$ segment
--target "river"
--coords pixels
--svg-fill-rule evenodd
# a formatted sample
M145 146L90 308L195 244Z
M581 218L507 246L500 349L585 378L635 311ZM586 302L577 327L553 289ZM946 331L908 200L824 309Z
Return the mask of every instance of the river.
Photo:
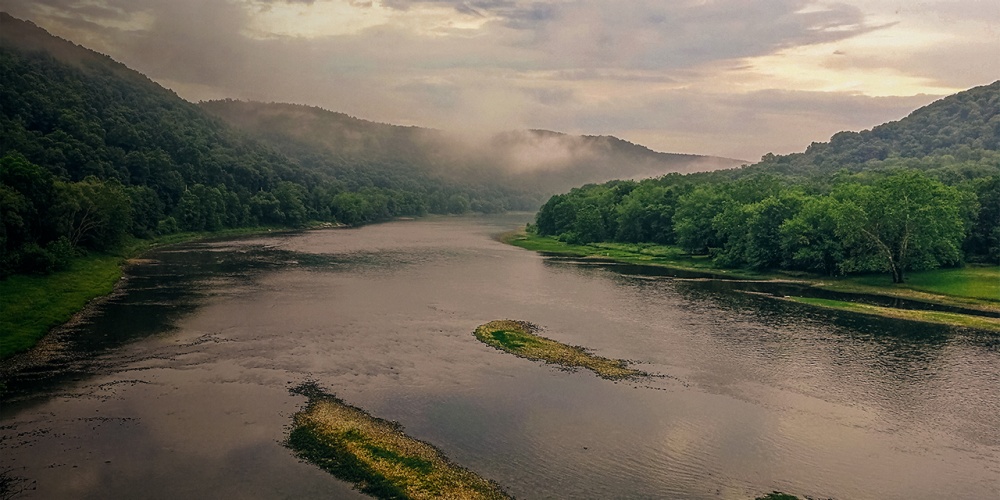
M432 443L456 462L500 483L517 498L645 498L746 499L775 490L821 498L858 499L1000 498L1000 337L983 332L860 317L813 309L738 290L724 282L672 278L601 264L546 257L497 242L494 235L522 225L530 215L431 218L346 229L308 231L184 245L153 251L145 263L132 267L120 292L44 343L29 359L14 360L4 367L9 391L0 409L0 468L26 498L358 498L350 486L297 459L282 443L293 415L306 401L288 389L309 380L376 416L400 422L410 436ZM500 352L478 342L471 333L481 323L506 317L541 325L542 335L610 357L632 360L636 368L659 376L632 382L610 382L585 371L568 372Z

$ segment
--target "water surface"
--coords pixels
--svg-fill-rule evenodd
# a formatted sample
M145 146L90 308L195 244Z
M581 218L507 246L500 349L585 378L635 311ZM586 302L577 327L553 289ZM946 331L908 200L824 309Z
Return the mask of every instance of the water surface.
M348 230L327 230L185 245L151 254L156 263L134 267L122 293L49 343L47 362L9 374L10 391L0 410L0 464L33 488L24 498L351 498L351 487L294 458L281 444L292 414L305 402L287 389L310 379L353 405L403 424L408 434L438 446L455 461L501 483L518 498L749 498L775 489L822 498L999 498L1000 494L1000 339L987 333L822 311L745 292L729 283L682 279L542 256L495 242L492 235L524 224L527 215L403 221ZM471 336L476 326L501 317L529 321L545 328L541 334L565 343L590 347L599 356L633 360L637 369L663 375L639 382L609 382L586 371L571 373L493 350Z

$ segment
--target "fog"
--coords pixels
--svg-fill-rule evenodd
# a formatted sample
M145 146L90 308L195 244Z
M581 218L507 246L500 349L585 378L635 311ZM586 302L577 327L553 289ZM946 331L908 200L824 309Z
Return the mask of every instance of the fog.
M373 122L316 107L289 104L228 100L200 102L202 108L235 126L295 156L305 147L309 154L323 153L333 162L364 164L370 167L405 165L430 176L462 181L491 181L531 187L554 192L563 191L584 183L626 178L634 179L659 176L672 172L694 172L736 167L748 162L742 160L694 155L665 154L610 136L581 136L541 130L512 130L497 132L474 128L462 131L400 126Z

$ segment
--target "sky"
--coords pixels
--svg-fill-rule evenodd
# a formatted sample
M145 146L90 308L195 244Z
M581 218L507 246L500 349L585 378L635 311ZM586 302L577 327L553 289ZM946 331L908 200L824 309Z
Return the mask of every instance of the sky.
M515 129L546 129L576 134L612 135L664 152L707 154L754 161L769 152L781 154L799 151L842 130L863 130L900 117L941 97L1000 79L1000 0L551 0L0 0L0 10L33 22L52 33L111 56L192 101L226 98L308 104L374 121L482 134Z

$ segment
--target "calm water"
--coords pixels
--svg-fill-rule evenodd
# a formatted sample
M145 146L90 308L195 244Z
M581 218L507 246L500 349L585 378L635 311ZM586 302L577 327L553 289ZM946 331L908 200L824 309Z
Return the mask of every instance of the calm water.
M351 487L294 458L281 444L292 414L305 402L288 388L312 379L350 403L403 424L410 435L437 445L457 462L501 483L518 498L748 498L773 490L838 499L1000 498L1000 339L995 335L821 312L738 291L731 284L637 274L630 269L547 258L493 241L490 235L522 225L527 216L403 221L350 230L327 230L175 247L149 256L156 262L134 267L124 292L45 346L43 360L27 368L5 367L11 392L0 410L0 469L19 478L27 498L352 498ZM477 325L498 318L524 319L544 327L544 335L612 357L634 360L639 369L664 375L642 382L613 383L584 372L569 373L492 350L470 335Z

